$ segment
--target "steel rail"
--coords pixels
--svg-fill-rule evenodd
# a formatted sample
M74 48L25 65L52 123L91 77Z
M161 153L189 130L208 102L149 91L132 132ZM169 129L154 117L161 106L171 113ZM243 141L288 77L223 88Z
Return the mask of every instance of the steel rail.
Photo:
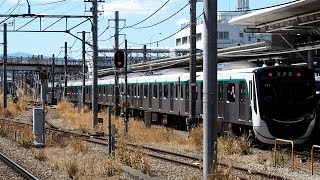
M25 179L30 180L38 180L38 178L34 176L26 170L23 168L18 164L1 153L0 154L0 158L5 164L9 166L15 171L25 178Z

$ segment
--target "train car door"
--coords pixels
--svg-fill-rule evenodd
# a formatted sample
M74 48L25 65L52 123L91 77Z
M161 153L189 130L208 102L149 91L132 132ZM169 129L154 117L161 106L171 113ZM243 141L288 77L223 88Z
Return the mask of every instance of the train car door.
M225 84L226 86L225 93L226 91L226 98L224 110L224 121L235 123L238 123L239 117L239 83L235 82L229 82Z
M248 93L247 87L245 81L240 81L239 84L239 121L243 123L246 123L249 119L249 97L247 91Z

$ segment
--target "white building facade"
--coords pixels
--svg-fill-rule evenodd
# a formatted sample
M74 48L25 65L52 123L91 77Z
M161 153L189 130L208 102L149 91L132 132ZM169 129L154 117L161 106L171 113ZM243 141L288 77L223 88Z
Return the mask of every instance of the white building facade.
M265 33L245 33L244 30L248 26L244 26L232 25L227 22L232 18L245 14L249 7L249 0L238 0L238 8L239 12L233 12L221 13L218 18L217 23L217 48L224 48L243 45L247 44L251 44L268 40L271 40L271 34ZM175 48L190 48L190 32L189 23L185 23L180 26L182 30L175 35ZM196 45L197 49L203 49L203 31L204 25L203 19L198 19L196 29Z

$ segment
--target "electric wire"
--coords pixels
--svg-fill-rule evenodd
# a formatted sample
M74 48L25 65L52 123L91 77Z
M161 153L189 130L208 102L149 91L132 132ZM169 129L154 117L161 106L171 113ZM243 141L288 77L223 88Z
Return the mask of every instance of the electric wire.
M182 28L176 32L164 38L154 42L145 43L145 44L138 43L127 41L129 43L138 45L153 44L159 42L161 42L175 35L180 32L184 29L188 27L189 26L186 26ZM199 19L203 14L202 12L196 19Z
M130 28L142 23L143 22L150 18L151 17L164 7L170 0L167 0L164 4L153 13L146 18L137 23L134 24L129 26L123 27L126 28Z
M3 0L2 4L1 2L0 9L6 1L7 0Z
M189 5L189 3L186 4L186 5L173 14L165 19L159 22L148 26L140 27L132 27L135 29L143 29L155 26L164 22L176 15Z

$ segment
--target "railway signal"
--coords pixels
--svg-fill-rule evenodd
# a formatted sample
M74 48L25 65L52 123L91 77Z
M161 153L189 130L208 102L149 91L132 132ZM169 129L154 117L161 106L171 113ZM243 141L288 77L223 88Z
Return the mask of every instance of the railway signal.
M116 68L123 68L124 66L124 60L125 56L123 51L116 51L114 56L115 64Z

